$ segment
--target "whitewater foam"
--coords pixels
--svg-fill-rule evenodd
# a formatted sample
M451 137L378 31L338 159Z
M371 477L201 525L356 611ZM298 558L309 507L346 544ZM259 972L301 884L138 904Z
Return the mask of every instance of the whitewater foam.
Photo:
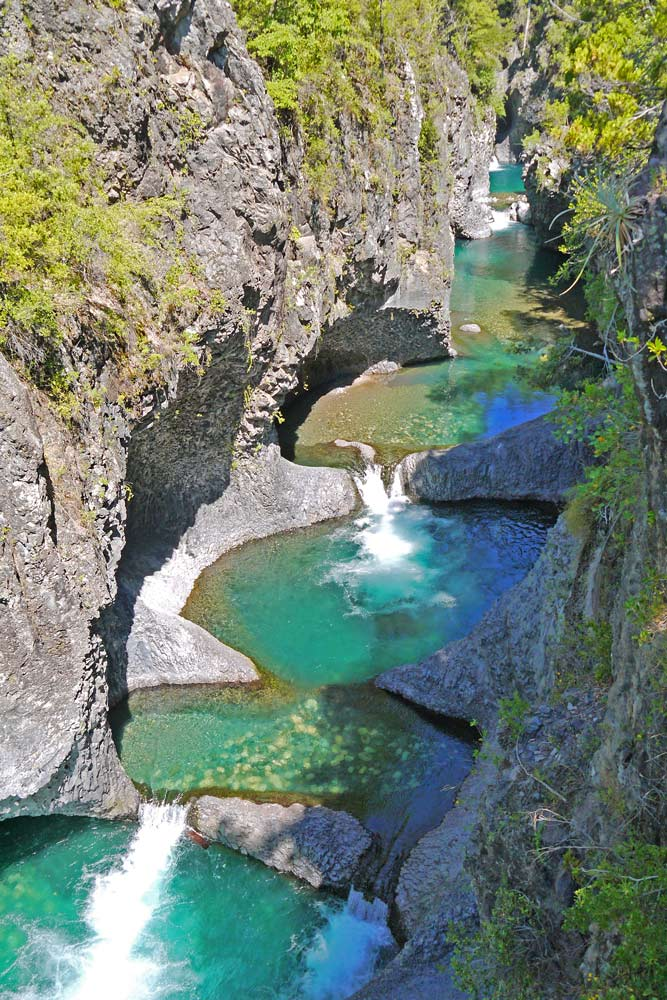
M326 923L306 957L305 996L311 1000L340 1000L353 994L371 979L380 958L396 945L387 923L387 905L378 899L366 901L361 893L352 888L344 908L329 912Z
M66 994L66 1000L148 1000L155 995L154 985L162 967L153 959L139 956L136 952L142 933L159 904L161 886L174 858L176 846L185 826L185 806L146 803L141 808L139 826L121 866L96 879L88 907L87 920L94 938L80 955L81 972L77 982Z

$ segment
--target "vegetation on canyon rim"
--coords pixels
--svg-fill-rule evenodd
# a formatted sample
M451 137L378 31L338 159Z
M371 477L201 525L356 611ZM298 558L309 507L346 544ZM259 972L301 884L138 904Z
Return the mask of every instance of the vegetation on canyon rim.
M496 76L510 38L509 24L501 17L494 0L455 0L448 6L437 0L278 0L235 0L234 6L248 37L249 50L265 69L268 90L286 126L300 129L305 140L306 172L313 189L325 203L342 168L338 161L341 116L357 121L371 139L390 133L394 105L405 84L408 58L414 72L424 111L419 149L424 167L436 158L437 138L434 121L440 109L441 96L449 70L445 54L455 54L467 71L481 110L500 103Z
M197 363L191 339L175 318L184 305L197 299L196 270L182 249L178 227L184 206L177 196L155 197L134 201L123 196L111 204L104 191L102 172L96 162L96 147L76 120L55 110L51 93L40 84L36 65L8 55L0 60L0 335L0 347L10 354L28 379L51 394L63 416L73 417L85 388L62 350L70 333L78 326L97 353L115 357L125 366L128 384L137 391L156 376L165 352L176 351L185 362ZM160 345L149 337L150 329L160 328Z

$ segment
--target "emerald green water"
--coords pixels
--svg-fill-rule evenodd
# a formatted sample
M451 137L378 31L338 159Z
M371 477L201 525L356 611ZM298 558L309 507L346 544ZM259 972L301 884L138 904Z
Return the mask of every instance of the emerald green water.
M522 164L511 164L490 171L490 194L512 193L524 190L522 175L523 168Z
M444 644L465 634L495 597L521 579L538 554L553 519L552 511L483 504L442 508L399 504L393 513L378 516L367 510L358 516L254 542L228 553L201 575L182 613L228 644L248 654L260 667L301 688L363 681L392 666L421 659Z
M445 447L491 435L551 410L554 397L530 387L522 372L536 360L545 344L559 336L559 324L579 322L565 310L570 300L559 299L549 283L557 263L554 255L538 247L532 229L515 222L486 240L457 242L455 258L456 270L452 293L452 329L457 358L402 369L395 374L366 377L349 384L305 394L291 407L278 431L285 456L305 465L348 465L357 459L356 452L332 446L336 439L363 441L376 447L379 462L390 463L409 452L432 447ZM472 322L481 327L481 333L461 333L459 326Z
M214 846L206 852L182 839L161 884L158 902L133 953L135 977L126 992L123 988L122 967L111 968L108 981L97 981L89 1000L129 997L175 1000L244 1000L251 997L287 1000L328 995L324 989L313 990L311 981L317 972L318 935L330 933L331 921L341 920L343 905L235 853ZM86 949L92 938L86 911L95 881L122 864L135 833L135 825L53 817L48 819L11 821L0 826L0 996L62 1000L73 997L86 968ZM119 920L130 920L134 914L121 911Z
M126 770L157 797L208 792L282 801L300 800L347 808L379 834L389 867L451 808L456 788L471 766L473 747L466 731L442 725L372 686L367 680L388 666L421 658L469 629L498 594L518 580L535 560L553 515L541 509L481 506L442 509L393 503L335 523L254 543L229 554L200 578L185 614L253 658L267 674L261 690L169 689L138 692L112 714L115 736ZM54 817L11 821L0 825L0 1000L343 1000L367 980L388 943L386 928L353 908L215 845L205 852L180 836L184 811L158 806L138 825ZM427 446L444 446L490 434L547 410L552 400L528 387L517 370L552 336L564 314L547 283L552 260L536 249L529 229L511 225L490 239L457 246L453 326L477 321L483 333L456 335L459 358L364 381L332 395L310 396L291 411L282 442L303 463L339 463L351 457L332 446L335 437L371 441L385 461ZM512 191L517 171L492 173L492 191Z
M473 740L444 729L387 694L365 684L303 691L291 689L246 692L199 689L179 693L169 689L136 692L113 722L124 765L133 778L147 786L158 796L171 791L243 795L258 799L320 803L354 812L390 846L400 834L403 840L431 828L452 805L454 790L471 767Z

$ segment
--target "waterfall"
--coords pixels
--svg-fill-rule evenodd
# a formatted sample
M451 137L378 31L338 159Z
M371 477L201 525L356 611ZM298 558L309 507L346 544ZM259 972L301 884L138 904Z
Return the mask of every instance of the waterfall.
M382 474L382 466L375 464L368 464L362 476L354 476L355 482L370 517L364 525L360 540L368 554L381 563L397 563L412 552L413 544L399 533L395 514L409 501L403 492L402 483L399 471L395 472L390 492L385 489Z
M382 466L370 463L366 466L363 476L354 476L354 480L365 505L372 514L382 516L388 513L389 509L390 498L385 489L382 474Z
M491 227L492 231L501 231L509 228L512 224L509 213L509 210L502 211L492 210L492 220Z
M173 860L177 843L184 829L186 810L183 806L146 803L141 807L139 827L120 866L105 875L97 877L88 905L87 920L94 937L80 956L81 974L66 1000L146 1000L154 996L153 983L160 970L158 962L134 954L142 933L159 904L160 886Z
M305 985L305 996L312 1000L337 1000L351 996L371 979L382 952L395 947L395 943L387 924L387 905L378 899L367 902L361 893L352 888L344 908L328 914L327 922L306 958L307 971Z

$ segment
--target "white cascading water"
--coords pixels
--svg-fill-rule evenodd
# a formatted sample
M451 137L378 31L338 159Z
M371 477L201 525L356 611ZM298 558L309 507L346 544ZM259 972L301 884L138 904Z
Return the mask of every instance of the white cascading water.
M383 563L395 563L409 555L413 548L413 544L402 536L397 529L395 515L409 500L404 496L399 470L395 472L390 492L386 492L382 476L382 466L370 463L366 468L363 476L354 477L361 497L371 517L362 534L361 539L365 549L374 558Z
M361 893L351 888L345 907L329 914L326 924L306 958L307 971L305 983L305 995L311 1000L338 1000L351 996L371 979L379 959L384 950L395 947L395 942L387 924L387 905L378 899L367 902Z
M505 230L510 227L512 224L508 210L502 211L492 210L492 219L491 228L493 232Z
M86 917L94 938L80 956L81 973L75 985L67 994L67 1000L146 1000L155 996L154 983L161 970L158 963L135 954L142 933L159 904L160 888L174 858L177 843L185 827L186 808L179 805L161 805L148 803L141 806L140 824L121 866L96 879Z

